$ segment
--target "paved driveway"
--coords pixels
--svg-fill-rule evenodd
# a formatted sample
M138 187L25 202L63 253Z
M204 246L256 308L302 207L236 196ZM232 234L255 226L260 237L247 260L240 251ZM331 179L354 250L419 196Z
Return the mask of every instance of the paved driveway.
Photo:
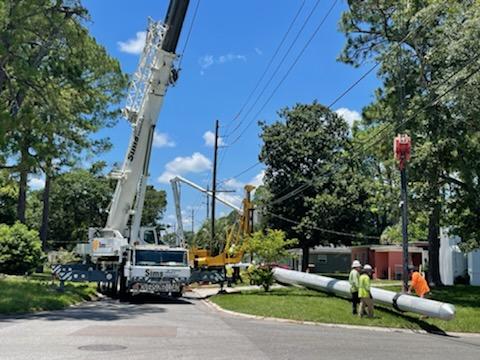
M393 333L302 325L246 319L219 313L198 300L141 302L134 304L105 300L87 304L61 311L44 313L16 318L0 318L0 360L19 359L63 359L209 359L359 359L419 359L426 360L457 359L461 360L480 359L480 337L457 338L418 334Z

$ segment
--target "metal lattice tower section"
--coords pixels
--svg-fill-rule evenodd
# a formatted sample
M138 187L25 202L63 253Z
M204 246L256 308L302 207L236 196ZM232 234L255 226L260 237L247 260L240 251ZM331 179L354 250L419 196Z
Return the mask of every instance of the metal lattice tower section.
M160 22L156 22L149 18L145 45L136 71L133 76L128 92L126 104L123 113L129 122L135 125L137 123L139 110L142 108L142 103L147 97L146 95L149 90L150 80L152 72L152 64L154 64L156 56L158 56L158 50L161 46L164 36L166 32L166 28L164 24Z

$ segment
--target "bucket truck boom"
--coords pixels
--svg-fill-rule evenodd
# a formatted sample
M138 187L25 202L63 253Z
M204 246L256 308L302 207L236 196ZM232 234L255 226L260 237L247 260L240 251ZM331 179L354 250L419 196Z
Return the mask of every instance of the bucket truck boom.
M90 228L89 233L89 246L83 247L92 263L85 267L70 265L57 268L57 272L61 280L88 280L106 283L122 294L126 292L138 293L142 292L180 294L184 285L190 277L190 269L188 265L188 254L185 248L171 248L159 245L156 232L153 228L144 228L140 227L144 203L150 158L156 122L164 101L167 89L177 81L178 73L173 64L177 56L175 52L190 0L171 0L164 23L149 19L145 44L138 66L129 89L127 101L123 113L126 118L131 124L132 132L122 167L119 171L113 172L110 176L118 181L108 212L108 218L104 228Z
M189 257L195 271L192 273L191 282L200 281L220 282L223 281L223 270L225 265L230 264L235 264L241 262L244 254L241 248L240 243L242 236L247 235L252 231L252 216L253 206L251 202L251 193L255 187L251 185L245 185L245 197L241 208L215 194L215 198L220 202L234 210L239 214L240 220L237 232L234 225L228 233L223 250L217 255L212 254L210 250L197 248L194 246L189 247ZM209 196L213 196L212 192L207 190L191 181L179 176L176 176L170 180L172 188L177 219L177 245L185 246L185 241L183 229L180 196L180 184L183 183Z

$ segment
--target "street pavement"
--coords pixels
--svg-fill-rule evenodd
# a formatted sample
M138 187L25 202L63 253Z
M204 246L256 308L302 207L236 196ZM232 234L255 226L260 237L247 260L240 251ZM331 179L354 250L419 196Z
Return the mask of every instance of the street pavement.
M65 310L13 317L0 317L0 360L109 359L250 359L356 359L407 359L438 360L449 359L480 360L480 337L451 337L434 335L386 332L307 325L243 318L219 312L198 299L173 300L144 298L131 303L122 303L109 299L82 304Z

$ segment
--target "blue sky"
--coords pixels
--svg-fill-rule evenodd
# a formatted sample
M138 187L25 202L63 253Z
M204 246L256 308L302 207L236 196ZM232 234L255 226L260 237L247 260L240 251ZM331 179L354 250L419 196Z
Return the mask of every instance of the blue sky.
M165 181L173 174L180 174L204 186L210 181L210 171L213 148L210 143L215 120L220 120L222 135L235 128L242 116L233 120L261 75L294 16L302 4L303 0L245 0L239 1L201 0L189 43L183 58L182 69L177 85L169 90L157 124L157 137L150 164L150 184L167 191L169 204L165 222L174 223L170 185ZM256 162L261 145L257 120L264 120L270 123L277 119L276 110L300 102L311 102L315 99L327 105L363 74L365 68L357 69L335 61L346 39L337 29L341 13L345 10L346 1L339 1L319 32L285 81L258 116L254 117L320 22L334 1L321 1L280 70L257 105L235 133L223 140L226 146L220 150L221 165L218 171L218 180L227 182L220 186L237 189L236 194L229 194L231 200L238 201L242 195L241 184L260 180L262 167L258 166L238 178L230 178ZM84 0L83 4L89 9L92 21L87 25L98 42L106 47L110 54L119 59L123 70L129 74L135 71L142 42L142 31L146 29L147 17L163 20L168 4L168 0ZM373 91L379 82L373 73L333 107L352 120L373 98ZM122 162L130 134L130 128L125 119L119 119L118 125L99 134L110 138L114 146L111 151L99 157L109 163ZM196 228L205 218L205 200L198 192L182 187L182 206L186 213L191 214L191 207L195 208ZM298 19L272 68L274 69L317 1L306 0ZM177 52L182 50L189 26L198 0L192 0ZM235 144L229 145L240 133L249 122L253 123ZM219 208L219 214L226 212L226 208Z

